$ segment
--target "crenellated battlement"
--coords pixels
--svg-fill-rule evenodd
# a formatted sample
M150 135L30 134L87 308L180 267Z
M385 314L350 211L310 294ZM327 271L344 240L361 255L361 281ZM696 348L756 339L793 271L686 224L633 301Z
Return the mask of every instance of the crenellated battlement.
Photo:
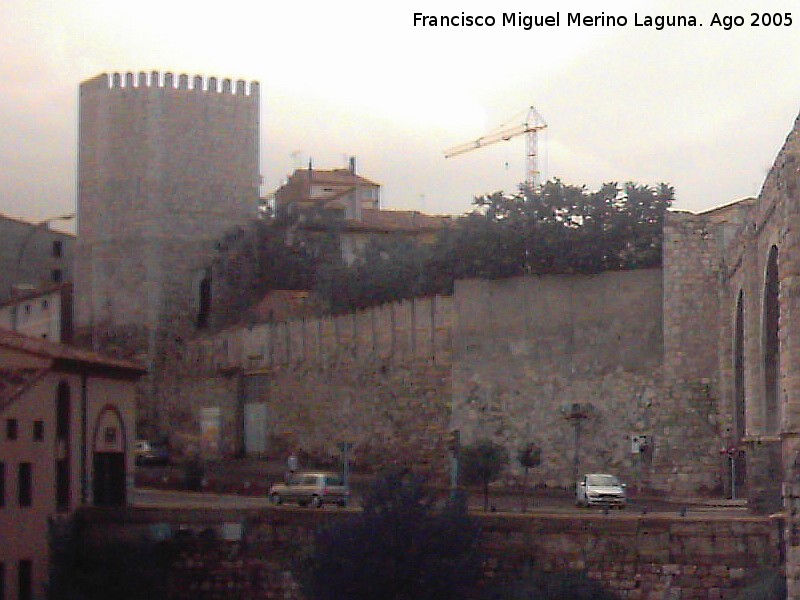
M131 72L110 74L104 73L86 81L81 84L82 89L106 89L111 90L146 89L181 90L215 94L227 94L239 96L258 97L259 91L259 81L247 82L241 79L234 81L229 78L207 77L196 75L190 78L187 74L181 74L176 77L174 73L170 72L151 71L150 73L140 72L135 74Z

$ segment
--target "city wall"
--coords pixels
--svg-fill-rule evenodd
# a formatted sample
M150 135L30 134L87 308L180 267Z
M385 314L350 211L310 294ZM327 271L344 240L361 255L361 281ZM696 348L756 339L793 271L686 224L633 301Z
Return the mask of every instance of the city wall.
M527 566L549 572L576 571L598 581L621 596L631 600L673 598L732 599L764 569L781 569L781 519L769 517L739 517L700 515L686 517L630 514L607 516L600 514L580 516L552 514L544 515L478 515L484 535L484 547L490 558L485 568L488 582ZM189 543L172 570L172 589L192 594L192 598L211 597L220 590L243 594L252 599L280 597L301 600L295 557L307 553L319 528L348 518L348 513L289 509L273 510L208 510L130 509L119 511L93 510L82 512L80 519L85 531L96 540L161 538L181 532L184 537L195 535L212 541Z
M661 269L587 275L458 282L454 296L418 299L342 316L235 328L185 345L160 384L164 417L198 439L204 436L199 416L206 409L220 408L218 449L221 454L305 452L321 463L338 456L338 442L353 442L356 465L377 467L391 461L425 466L442 477L449 467L448 432L459 429L464 445L486 437L507 447L511 461L506 483L512 484L523 475L516 453L529 442L542 447L543 464L534 470L535 485L568 488L579 471L613 471L637 488L685 497L723 492L724 459L719 456L721 422L713 385L706 379L667 379L663 373L663 325ZM261 448L248 439L246 420L256 408L266 421ZM631 436L645 436L647 441L634 450ZM587 414L572 415L575 404Z

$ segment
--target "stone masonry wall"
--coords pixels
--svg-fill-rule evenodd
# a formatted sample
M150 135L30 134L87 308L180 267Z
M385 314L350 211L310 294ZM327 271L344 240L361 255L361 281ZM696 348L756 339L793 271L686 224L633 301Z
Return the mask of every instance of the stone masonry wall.
M765 517L620 515L606 516L600 514L581 516L550 514L546 515L483 515L478 517L484 534L484 547L490 558L486 566L487 585L502 575L529 566L549 572L577 571L599 582L622 597L632 600L659 600L665 598L692 598L706 600L731 600L764 569L781 569L781 519ZM156 530L199 534L204 531L213 533L204 537L212 541L189 543L171 572L175 597L216 598L221 590L254 600L275 597L301 599L295 557L307 554L318 528L348 518L347 513L288 509L223 511L150 509L136 509L124 511L83 511L80 518L87 534L96 539L143 539ZM223 541L224 532L242 524L242 541Z
M354 441L356 463L378 466L391 463L412 464L442 474L447 457L443 445L450 418L450 366L451 298L435 297L402 302L343 316L254 326L226 331L187 344L174 354L158 383L163 419L183 434L174 437L177 444L201 436L199 414L203 408L221 407L222 419L222 454L229 455L243 451L243 416L249 404L264 405L268 416L266 452L283 452L290 448L310 455L320 463L337 454L337 442Z
M529 442L542 447L542 465L534 470L534 480L549 487L571 487L574 478L583 472L612 471L636 487L682 496L703 495L720 490L719 417L713 392L707 384L667 379L662 373L662 270L646 270L577 277L570 276L538 277L500 281L458 281L454 299L456 314L453 355L453 426L461 430L465 444L483 437L505 445L512 457ZM633 452L631 437L647 435L648 443L644 452ZM511 474L520 474L521 466L513 460ZM580 410L569 419L575 404Z
M612 273L591 277L567 276L459 283L454 298L417 299L347 315L233 329L187 344L167 371L162 386L163 419L199 436L200 411L211 406L233 407L223 411L223 453L243 451L243 415L251 404L261 404L267 416L267 452L293 447L325 460L336 454L337 442L354 441L356 461L375 465L393 461L426 465L437 474L447 470L446 432L459 428L466 444L486 436L505 445L514 460L519 448L532 441L543 448L543 465L533 471L536 484L565 488L574 484L574 424L561 411L575 403L592 404L589 416L581 423L579 461L582 470L611 470L636 487L687 496L721 491L720 420L713 388L701 382L669 381L662 377L661 270ZM632 453L631 435L646 435L650 440L644 452ZM519 463L512 459L508 483L523 473Z
M199 305L199 285L215 252L215 243L231 230L241 227L256 216L259 184L258 147L259 111L259 88L256 82L193 78L156 72L96 77L80 85L78 196L78 240L75 265L76 321L77 333L98 348L106 341L120 351L143 354L153 362L163 338L194 331Z

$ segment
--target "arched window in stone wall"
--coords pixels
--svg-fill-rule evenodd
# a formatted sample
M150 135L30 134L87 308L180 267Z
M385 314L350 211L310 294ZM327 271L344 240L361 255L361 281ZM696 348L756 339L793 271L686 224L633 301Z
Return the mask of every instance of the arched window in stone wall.
M734 432L737 442L744 437L746 429L745 376L744 365L744 295L742 290L738 296L735 319L734 333Z
M772 246L770 250L767 263L764 292L763 313L763 349L765 393L764 410L766 433L778 433L779 425L780 350L779 343L779 320L780 312L779 301L778 250L776 246Z

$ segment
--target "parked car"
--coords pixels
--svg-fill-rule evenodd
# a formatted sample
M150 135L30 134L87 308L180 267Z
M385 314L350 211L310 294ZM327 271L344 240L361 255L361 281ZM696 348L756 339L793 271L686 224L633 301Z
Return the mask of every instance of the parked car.
M599 506L625 508L627 502L626 485L620 482L616 476L609 474L594 473L585 475L582 479L577 482L575 504L582 507Z
M166 446L154 444L147 440L136 440L135 447L135 464L141 466L154 465L160 465L164 466L170 464L170 457L169 452Z
M285 502L295 502L301 506L321 507L325 504L335 504L343 507L347 505L350 495L350 487L344 484L340 474L329 472L300 472L291 475L285 483L277 483L271 486L269 493L269 497L272 504L279 505Z

